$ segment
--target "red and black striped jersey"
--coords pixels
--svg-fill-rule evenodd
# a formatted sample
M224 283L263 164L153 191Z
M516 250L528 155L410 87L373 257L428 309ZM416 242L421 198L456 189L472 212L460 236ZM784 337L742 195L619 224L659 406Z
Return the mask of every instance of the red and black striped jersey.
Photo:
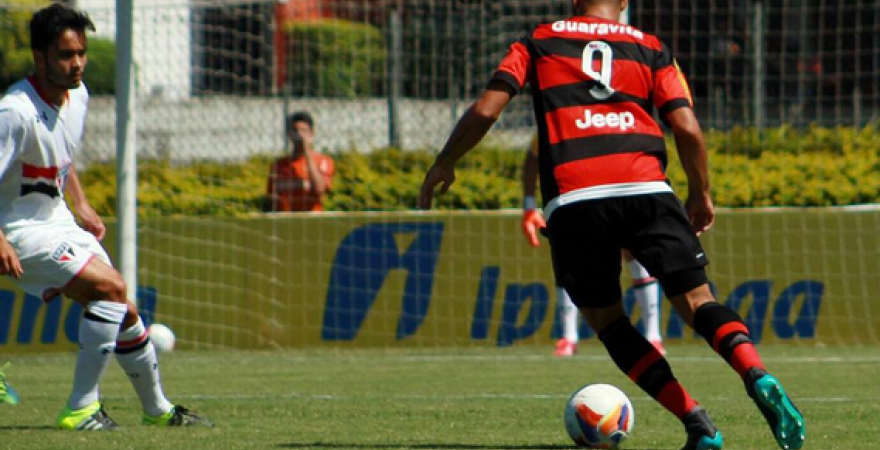
M666 152L662 129L652 116L655 107L662 117L674 109L693 106L687 83L668 47L655 37L628 25L589 16L539 25L530 34L511 45L493 78L508 83L518 92L527 84L531 85L538 128L542 191L547 216L556 206L578 200L655 192L671 192L665 177Z

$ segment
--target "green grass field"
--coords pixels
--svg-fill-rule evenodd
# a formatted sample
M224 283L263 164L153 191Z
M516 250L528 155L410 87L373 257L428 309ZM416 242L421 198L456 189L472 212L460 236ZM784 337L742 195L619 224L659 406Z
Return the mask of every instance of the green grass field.
M141 449L145 450L260 449L445 449L526 450L573 448L563 428L562 413L567 396L582 384L605 381L619 386L631 397L636 413L634 433L624 448L643 450L678 450L685 439L681 425L620 374L594 340L572 359L553 359L549 348L372 350L259 352L228 351L182 352L162 356L164 383L168 397L216 420L215 429L158 429L139 426L139 405L121 369L113 362L101 391L109 413L126 428L115 433L77 433L54 430L51 423L68 395L74 355L12 356L8 376L24 400L17 406L0 405L0 449ZM878 449L880 406L880 348L814 348L762 347L767 367L782 380L807 417L807 449ZM705 346L671 346L669 359L679 379L708 410L725 435L728 450L751 450L777 448L761 417L745 394L737 376Z

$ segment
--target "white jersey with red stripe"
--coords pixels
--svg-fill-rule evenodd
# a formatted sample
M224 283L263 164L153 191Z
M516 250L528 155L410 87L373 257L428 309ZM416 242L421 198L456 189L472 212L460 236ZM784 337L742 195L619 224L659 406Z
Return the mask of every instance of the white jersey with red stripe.
M68 91L68 97L62 106L52 105L43 98L32 79L24 79L11 86L0 102L0 226L5 234L27 227L54 224L75 224L75 220L63 197L65 181L71 167L73 154L81 144L87 111L88 91L84 85Z

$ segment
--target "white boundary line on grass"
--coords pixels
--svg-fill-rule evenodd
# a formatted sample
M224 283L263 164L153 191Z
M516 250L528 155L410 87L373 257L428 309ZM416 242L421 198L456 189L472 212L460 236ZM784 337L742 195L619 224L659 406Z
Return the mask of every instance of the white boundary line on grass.
M543 394L490 394L468 395L396 395L380 396L366 395L362 396L356 395L302 394L292 393L288 394L266 394L262 395L244 394L218 395L175 395L175 398L216 401L223 400L261 400L282 399L289 400L293 399L312 400L348 401L356 399L365 400L371 399L392 400L487 400L531 400L568 399L569 395ZM798 397L796 402L828 403L880 401L880 395L871 397ZM730 401L736 399L729 397L707 397L706 400L717 401ZM651 400L648 396L641 395L632 397L642 401Z
M365 359L375 362L386 361L423 362L463 361L486 362L532 362L564 361L572 363L585 362L611 362L606 354L585 355L581 354L570 358L561 358L550 355L519 355L515 354L471 355L413 355L375 354L345 354L287 355L280 351L274 359L290 362L332 361L337 362L356 361ZM798 363L880 363L880 356L860 356L846 357L836 356L820 357L780 356L762 355L763 361ZM706 356L667 356L668 360L674 363L678 361L687 362L716 362L722 360L708 349ZM33 362L74 358L67 354L50 356L44 355L37 356L21 355L9 359L23 359ZM248 354L236 351L235 359L239 363L245 363L252 360L264 360L266 353ZM190 362L211 361L217 358L215 352L208 355L201 355L197 353L187 353L185 359Z

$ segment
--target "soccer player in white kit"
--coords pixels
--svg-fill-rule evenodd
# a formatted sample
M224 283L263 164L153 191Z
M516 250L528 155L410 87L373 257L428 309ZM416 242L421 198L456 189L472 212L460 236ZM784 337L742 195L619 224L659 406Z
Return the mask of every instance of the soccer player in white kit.
M0 274L13 276L24 291L51 302L61 293L79 304L85 309L79 327L79 347L71 395L55 423L59 428L78 430L109 430L118 426L105 412L99 400L99 383L113 353L130 380L143 406L142 424L164 426L199 425L212 426L211 422L167 400L162 390L156 354L135 305L127 299L125 282L100 244L105 232L104 225L87 200L73 165L72 157L81 144L87 111L88 92L82 81L87 59L86 29L94 31L94 25L86 14L58 4L54 4L35 13L30 24L31 44L36 74L12 85L0 102ZM63 198L67 194L80 220L79 226Z

